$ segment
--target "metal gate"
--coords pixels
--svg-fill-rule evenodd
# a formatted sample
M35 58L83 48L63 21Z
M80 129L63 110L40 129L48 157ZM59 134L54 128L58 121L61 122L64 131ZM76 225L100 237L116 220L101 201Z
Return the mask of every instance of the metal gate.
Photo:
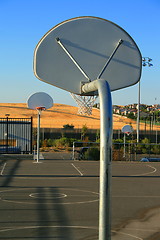
M0 153L32 153L32 117L30 118L11 118L5 117L7 118L0 118Z

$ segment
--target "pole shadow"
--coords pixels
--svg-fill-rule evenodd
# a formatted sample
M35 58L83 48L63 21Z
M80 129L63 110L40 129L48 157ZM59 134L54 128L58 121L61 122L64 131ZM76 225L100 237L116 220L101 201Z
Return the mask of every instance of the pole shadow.
M73 240L71 229L68 227L63 227L66 226L70 226L69 221L69 217L66 212L65 208L63 204L63 198L61 198L61 194L58 188L54 188L50 187L52 188L37 188L36 199L37 197L37 215L38 217L37 222L40 227L37 230L37 239L58 239ZM54 227L52 229L52 226L56 226Z

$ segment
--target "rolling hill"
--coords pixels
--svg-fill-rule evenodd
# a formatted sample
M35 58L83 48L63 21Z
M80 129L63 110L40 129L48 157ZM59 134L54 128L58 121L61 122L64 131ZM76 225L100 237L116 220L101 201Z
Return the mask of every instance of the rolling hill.
M41 117L41 127L44 128L63 128L63 125L67 124L74 125L75 128L82 128L83 125L85 125L90 129L99 129L100 127L100 114L99 110L94 108L91 116L85 116L79 115L77 114L78 108L73 106L62 104L55 104L52 108L42 112ZM0 118L4 118L8 113L10 118L28 118L33 117L33 126L36 127L37 123L37 111L35 110L28 109L26 104L24 103L0 103ZM136 121L127 118L122 116L116 115L114 113L113 118L113 129L121 129L124 125L129 124L131 124L134 129L136 130ZM144 130L144 124L141 123L140 129ZM147 129L149 129L149 125L148 124Z

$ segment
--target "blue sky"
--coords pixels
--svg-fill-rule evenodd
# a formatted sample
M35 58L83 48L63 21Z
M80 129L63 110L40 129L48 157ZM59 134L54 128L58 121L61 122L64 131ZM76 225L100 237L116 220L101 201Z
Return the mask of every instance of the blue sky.
M141 52L142 56L152 58L154 66L151 68L147 67L143 68L141 80L141 103L149 104L160 103L160 26L160 0L136 0L132 1L124 0L119 1L117 0L63 0L59 1L55 0L0 0L0 77L1 84L0 91L0 103L20 103L26 102L29 96L36 92L42 91L47 93L52 96L55 103L62 103L72 105L76 105L74 101L71 97L68 92L64 91L40 81L33 75L33 55L35 47L38 42L45 33L57 24L63 21L74 17L83 16L94 16L104 18L117 24L130 34L137 44ZM113 104L120 104L124 105L137 102L138 94L138 86L136 85L131 87L114 92L112 95Z

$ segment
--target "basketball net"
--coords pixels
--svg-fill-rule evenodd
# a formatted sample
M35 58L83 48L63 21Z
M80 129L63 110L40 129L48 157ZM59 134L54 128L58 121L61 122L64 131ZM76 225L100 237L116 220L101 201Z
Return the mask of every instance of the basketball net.
M95 102L98 96L81 96L76 94L70 93L72 97L76 102L78 106L78 112L76 112L80 115L92 115L92 109Z
M128 137L130 134L130 132L125 132L125 133Z
M46 108L44 107L36 107L36 109L38 113L39 117L41 114L41 112L46 110Z

